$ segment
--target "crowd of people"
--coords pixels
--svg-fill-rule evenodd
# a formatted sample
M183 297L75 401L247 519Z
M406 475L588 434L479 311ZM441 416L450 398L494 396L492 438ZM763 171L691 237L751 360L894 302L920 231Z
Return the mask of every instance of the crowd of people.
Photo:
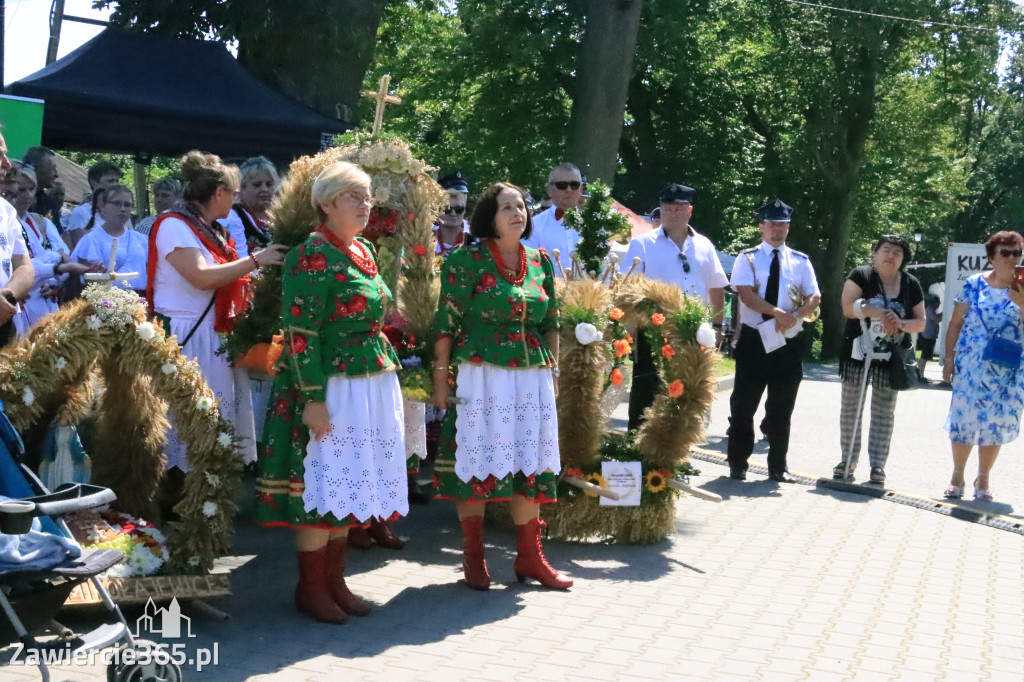
M136 217L134 197L116 165L101 160L88 171L93 196L69 213L62 209L52 151L36 146L12 164L0 136L0 337L10 342L79 294L90 273L136 292L199 368L218 399L221 415L234 426L244 460L257 461L258 522L294 529L299 568L296 607L319 621L337 623L369 613L369 606L348 589L344 577L347 549L365 528L379 528L409 513L403 400L396 373L401 364L382 327L394 295L378 272L375 246L362 236L372 209L371 178L356 165L336 161L312 185L312 205L318 216L305 243L289 251L274 242L269 210L280 181L273 163L257 156L236 167L207 152L192 151L181 159L180 180L165 177L153 185L155 215ZM559 163L547 175L545 201L537 206L527 190L502 181L484 188L469 211L470 185L459 172L439 179L450 200L435 221L436 254L442 259L428 430L432 435L436 497L454 502L462 534L465 584L486 591L491 581L483 545L483 514L488 503L507 502L517 530L516 577L567 590L574 582L549 564L543 555L540 505L557 502L558 448L559 318L555 281L571 272L580 233L564 224L564 216L586 201L586 177L572 163ZM631 240L626 257L636 273L671 284L710 307L715 332L725 330L727 288L736 293L735 382L730 400L729 477L745 481L755 438L754 416L764 396L769 478L780 483L794 482L787 465L790 426L809 336L804 324L815 319L822 300L811 258L787 245L794 208L777 198L755 210L761 243L740 253L728 275L712 242L693 227L697 190L674 182L660 192L650 231ZM1024 402L1022 291L1013 286L1024 243L1018 233L999 232L985 244L993 269L968 279L955 304L945 341L943 379L953 384L947 428L952 445L953 471L946 498L964 495L966 463L975 444L980 452L974 497L992 500L988 479L1001 446L1017 438ZM839 479L853 475L859 458L861 410L870 387L869 481L884 484L895 407L914 333L923 335L929 357L937 335L935 308L907 269L911 247L900 235L885 235L873 245L871 262L853 269L842 288L842 312L846 323L839 369L842 383ZM253 381L220 354L222 335L247 308L253 271L282 267L285 353L273 383ZM662 386L650 348L641 341L635 346L628 428L635 429ZM169 480L189 470L188 457L172 428L166 449Z

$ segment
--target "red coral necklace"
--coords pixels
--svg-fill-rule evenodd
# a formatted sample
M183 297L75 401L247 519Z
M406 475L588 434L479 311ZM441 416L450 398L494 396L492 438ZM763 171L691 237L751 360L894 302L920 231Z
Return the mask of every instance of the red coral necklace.
M318 226L316 231L326 238L329 242L348 256L359 270L368 276L372 277L376 276L378 271L377 266L372 256L363 244L357 240L353 240L353 246L358 248L359 253L354 252L351 248L347 247L338 237L322 224Z
M506 265L499 252L498 248L493 239L486 240L490 252L498 268L499 272L503 279L514 285L522 285L525 280L527 269L527 262L525 249L520 243L519 248L519 256L518 269L511 268Z

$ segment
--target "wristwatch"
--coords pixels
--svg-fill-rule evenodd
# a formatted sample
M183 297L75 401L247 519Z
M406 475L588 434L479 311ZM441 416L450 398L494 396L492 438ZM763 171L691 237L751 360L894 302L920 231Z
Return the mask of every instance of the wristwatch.
M552 372L553 376L558 377L560 377L560 369L557 365L552 367Z

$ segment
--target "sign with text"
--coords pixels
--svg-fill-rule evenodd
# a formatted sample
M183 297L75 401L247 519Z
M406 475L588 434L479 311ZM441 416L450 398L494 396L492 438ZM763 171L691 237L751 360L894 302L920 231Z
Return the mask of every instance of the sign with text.
M967 278L974 274L988 270L992 267L986 255L984 244L949 243L947 253L945 287L942 304L942 319L939 336L936 343L936 350L941 362L944 355L946 329L952 314L955 299L959 294Z
M614 500L602 496L599 501L599 506L639 506L641 501L641 493L643 482L641 462L637 461L630 462L604 461L602 465L602 476L608 484L608 488L619 495L620 499Z

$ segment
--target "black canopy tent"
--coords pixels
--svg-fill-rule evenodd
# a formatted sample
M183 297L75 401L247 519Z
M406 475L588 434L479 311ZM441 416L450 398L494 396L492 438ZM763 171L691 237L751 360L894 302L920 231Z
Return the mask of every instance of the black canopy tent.
M331 136L351 128L351 124L325 116L280 93L253 76L219 43L179 39L108 28L73 52L35 73L7 87L9 94L45 100L42 143L57 149L174 156L195 148L234 158L263 154L279 162L289 162L293 157L319 151L323 135Z

